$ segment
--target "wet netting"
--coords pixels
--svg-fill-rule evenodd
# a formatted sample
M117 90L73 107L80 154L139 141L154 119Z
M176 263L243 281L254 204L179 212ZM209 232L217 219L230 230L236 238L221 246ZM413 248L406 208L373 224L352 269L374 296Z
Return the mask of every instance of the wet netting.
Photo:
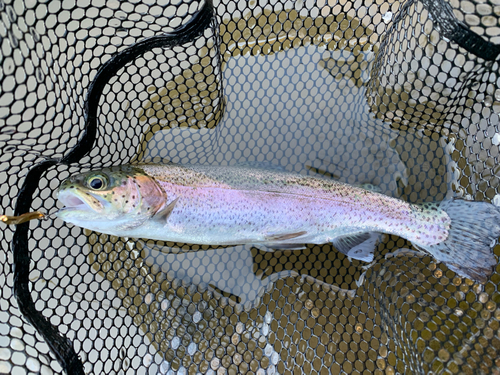
M349 259L330 245L307 245L307 249L269 252L250 246L203 246L110 236L76 227L52 216L63 205L56 200L57 187L71 174L96 168L148 161L221 165L259 165L310 175L321 175L352 184L368 184L385 194L412 202L433 202L454 197L500 204L499 192L500 34L500 1L414 0L401 1L301 0L200 1L140 0L0 0L0 180L1 214L13 216L40 210L48 218L16 225L0 224L0 373L21 374L396 374L491 374L500 372L500 267L482 284L459 276L428 255L404 250L396 256L386 256L400 249L412 249L412 244L396 236L384 235L375 253L374 265ZM493 248L497 262L500 251L498 240Z

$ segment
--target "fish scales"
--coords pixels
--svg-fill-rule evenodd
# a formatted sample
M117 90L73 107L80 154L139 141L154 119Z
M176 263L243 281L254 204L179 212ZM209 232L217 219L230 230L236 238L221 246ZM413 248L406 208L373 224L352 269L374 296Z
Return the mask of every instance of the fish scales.
M178 232L197 232L206 225L209 230L190 241L216 244L234 242L264 242L267 234L307 231L308 243L325 243L340 235L371 231L378 231L401 235L408 232L412 239L418 239L427 243L436 243L435 237L446 236L446 229L432 224L441 224L444 217L434 217L431 223L421 219L417 208L408 203L377 193L331 180L277 171L271 171L245 167L169 166L146 165L141 168L147 174L156 179L166 192L169 201L180 198L168 224ZM305 238L287 242L303 243ZM429 228L434 230L431 234Z
M413 204L375 192L324 178L300 175L287 172L239 166L216 166L156 164L118 166L72 176L60 185L59 200L66 206L56 214L63 220L85 228L112 235L196 244L222 245L254 244L274 248L297 248L306 243L321 244L331 242L342 252L356 259L367 261L372 259L379 232L398 235L412 242L414 246L433 255L437 260L445 262L453 271L484 283L496 263L492 248L500 235L500 211L496 206L483 202L470 202L454 199L437 203Z

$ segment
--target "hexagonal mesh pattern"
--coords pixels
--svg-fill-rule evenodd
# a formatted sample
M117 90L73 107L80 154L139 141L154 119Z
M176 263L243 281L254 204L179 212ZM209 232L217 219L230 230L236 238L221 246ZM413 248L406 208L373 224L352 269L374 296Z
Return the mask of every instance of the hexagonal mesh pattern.
M349 184L371 184L385 194L413 202L438 201L454 196L499 204L500 78L496 59L500 20L496 2L443 1L272 1L172 2L167 0L23 1L0 0L0 186L3 213L11 215L37 210L51 214L59 208L54 194L61 181L77 171L149 160L218 165L249 164L332 178ZM491 373L500 370L500 266L484 285L460 277L428 256L407 250L412 245L400 237L385 235L378 246L373 266L350 260L330 245L307 245L306 250L269 252L250 246L202 246L109 236L79 228L50 217L46 220L6 227L0 232L0 373L252 374ZM493 251L500 256L498 240Z

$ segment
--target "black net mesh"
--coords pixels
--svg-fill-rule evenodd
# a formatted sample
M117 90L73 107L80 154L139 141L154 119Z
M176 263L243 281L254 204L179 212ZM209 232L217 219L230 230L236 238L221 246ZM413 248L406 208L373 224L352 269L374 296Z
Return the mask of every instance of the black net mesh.
M149 160L218 165L249 164L279 168L304 174L323 175L352 184L371 184L385 194L413 202L438 201L454 196L499 204L500 80L497 59L500 34L498 1L274 1L181 2L164 0L20 1L0 0L0 186L3 214L16 215L37 210L50 214L60 208L55 193L62 180L77 171ZM330 245L308 245L305 250L266 252L252 246L214 247L116 237L88 231L52 218L3 228L0 234L0 373L212 374L445 373L487 374L500 372L500 268L482 285L460 277L430 257L403 251L412 245L400 237L385 235L376 252L375 264L365 272L364 263L347 258ZM498 259L500 248L497 242L493 250ZM385 256L402 248L398 257Z

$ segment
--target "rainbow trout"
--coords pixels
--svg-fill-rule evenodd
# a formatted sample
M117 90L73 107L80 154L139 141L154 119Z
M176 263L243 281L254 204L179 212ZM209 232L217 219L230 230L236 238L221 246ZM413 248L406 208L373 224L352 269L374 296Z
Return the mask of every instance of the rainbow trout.
M237 166L170 165L144 164L106 168L73 176L63 182L58 193L58 199L66 206L56 213L59 218L78 226L110 235L197 244L222 245L255 244L277 249L301 249L305 243L317 244L332 243L338 250L352 258L371 262L379 233L398 235L412 242L415 247L429 253L458 274L484 283L497 264L492 248L500 234L500 209L492 204L453 199L433 204L412 204L375 192L320 177L304 176L286 172Z

